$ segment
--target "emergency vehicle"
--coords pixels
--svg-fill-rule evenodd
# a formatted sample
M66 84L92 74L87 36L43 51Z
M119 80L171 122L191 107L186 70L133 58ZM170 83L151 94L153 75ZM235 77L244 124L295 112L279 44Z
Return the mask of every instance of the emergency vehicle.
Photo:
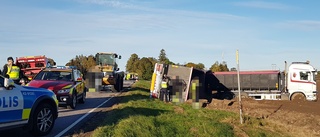
M14 128L23 127L31 132L33 135L38 136L47 135L52 129L54 125L55 121L58 116L58 102L56 97L54 93L46 89L29 87L22 86L14 84L13 80L4 77L0 75L0 130L4 130Z
M55 64L51 64L49 60L49 58L44 55L41 55L37 56L31 56L17 57L16 60L16 65L20 67L21 71L25 74L24 75L28 77L28 81L32 80L33 77L43 69L46 69L44 68L52 66Z
M76 107L77 103L85 103L87 89L85 86L85 81L84 81L82 73L74 66L56 66L58 67L53 67L47 68L39 72L27 85L30 86L40 88L45 88L54 92L58 98L59 106L63 107L67 107L73 109L77 108Z

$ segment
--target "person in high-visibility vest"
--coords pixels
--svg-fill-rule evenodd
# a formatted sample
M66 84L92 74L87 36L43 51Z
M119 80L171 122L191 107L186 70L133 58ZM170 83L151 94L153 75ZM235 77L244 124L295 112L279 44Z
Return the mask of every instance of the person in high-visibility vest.
M12 57L8 57L7 60L8 63L3 66L3 70L2 75L11 79L17 84L21 84L20 81L20 79L24 78L24 79L26 78L21 70L18 66L14 64L14 59Z
M164 74L161 84L160 95L159 99L160 97L160 100L168 102L169 100L169 90L168 92L169 84L169 78L165 75Z

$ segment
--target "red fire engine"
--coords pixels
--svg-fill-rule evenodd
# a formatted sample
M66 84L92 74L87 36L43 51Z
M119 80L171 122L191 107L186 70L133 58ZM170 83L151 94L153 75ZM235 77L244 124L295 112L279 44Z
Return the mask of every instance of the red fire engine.
M16 59L16 63L21 69L28 78L30 80L38 73L43 69L47 67L50 67L51 64L50 64L49 60L46 56L42 55L38 56L33 56L17 57Z

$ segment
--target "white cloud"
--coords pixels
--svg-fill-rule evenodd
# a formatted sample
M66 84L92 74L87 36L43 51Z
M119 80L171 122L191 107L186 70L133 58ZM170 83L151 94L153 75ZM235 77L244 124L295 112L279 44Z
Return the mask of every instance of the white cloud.
M294 9L294 7L287 5L279 3L272 2L256 1L248 1L246 2L237 2L233 3L234 5L239 6L254 8L267 9L283 10L287 10Z
M319 31L320 29L320 21L316 20L298 20L296 21L288 21L280 23L278 23L278 26L285 28L295 29L295 30L312 31Z
M144 8L139 6L123 1L125 0L120 1L122 0L74 0L77 1L81 3L87 3L100 5L105 6L117 8L132 9L139 9Z

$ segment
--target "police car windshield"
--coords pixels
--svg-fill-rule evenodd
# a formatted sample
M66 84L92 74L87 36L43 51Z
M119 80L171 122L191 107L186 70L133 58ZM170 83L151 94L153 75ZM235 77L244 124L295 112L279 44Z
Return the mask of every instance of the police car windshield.
M47 80L62 81L72 81L72 76L71 72L57 71L43 71L41 72L37 75L36 76L34 79L35 80Z

